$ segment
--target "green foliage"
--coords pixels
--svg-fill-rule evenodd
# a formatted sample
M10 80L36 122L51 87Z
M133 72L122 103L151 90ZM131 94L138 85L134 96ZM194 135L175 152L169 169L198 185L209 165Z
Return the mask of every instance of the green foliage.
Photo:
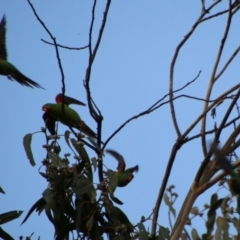
M169 229L162 226L160 226L159 229L159 240L169 240L170 238L170 233Z
M82 238L97 239L103 239L103 235L107 235L109 239L152 239L144 225L145 218L134 226L123 211L113 203L120 205L124 203L114 195L118 185L118 173L110 169L105 170L104 180L99 184L94 184L93 173L98 167L100 161L102 161L102 155L101 150L93 139L87 138L95 152L99 153L98 157L90 159L86 150L86 146L82 138L75 139L70 137L71 131L66 131L64 135L66 143L73 153L77 163L70 166L70 161L69 154L65 154L64 157L60 157L61 147L58 142L59 136L52 137L46 135L47 143L44 147L47 151L47 158L42 162L45 167L45 171L39 174L49 182L49 187L43 191L42 196L29 210L22 223L26 222L35 210L40 215L44 210L55 231L56 239L61 240L68 236L70 232L77 232ZM200 211L198 207L193 207L190 212L193 215L186 224L191 224L193 218L203 216L203 212L207 210L205 223L206 231L201 237L195 228L192 228L191 235L193 240L206 239L232 239L229 229L231 223L237 231L236 238L240 232L239 223L239 218L231 216L233 212L229 205L231 202L229 196L218 199L218 195L215 192L211 197L210 204L206 204L204 209ZM174 186L167 187L163 199L169 210L169 220L171 225L170 215L176 218L176 210L174 206L178 194L173 192ZM27 134L24 138L24 146L27 156L30 161L31 165L35 165L31 148L32 134ZM157 240L165 240L170 239L170 232L168 228L160 225L158 231L154 237ZM236 193L236 213L239 213L240 205L239 195ZM182 239L189 237L188 233L185 229L182 233ZM222 216L218 216L218 210L221 210Z
M0 214L0 225L6 224L7 223L19 217L20 217L23 212L24 211L20 211L14 210L16 211L11 211ZM1 228L3 227L0 227L0 239L9 240L13 240L15 239L10 236L12 235L10 235Z
M11 211L1 214L0 215L0 223L3 224L4 224L17 218L24 212L22 211Z
M167 195L166 193L164 196L165 205L166 204L169 208L170 212L172 213L175 218L176 216L176 211L173 207L173 202L171 201L170 200L168 196Z
M45 171L39 174L48 181L49 187L43 191L42 196L30 209L24 219L22 224L28 220L31 214L35 211L39 214L44 210L50 222L52 223L55 230L56 239L63 239L68 236L70 232L77 232L82 238L87 237L90 239L101 239L105 233L111 239L133 239L136 234L141 236L142 240L144 235L147 236L143 230L145 228L142 222L138 227L139 231L132 224L125 213L118 207L113 205L115 203L120 205L124 203L113 195L117 187L117 176L115 172L110 170L101 184L94 184L93 179L93 169L97 169L98 161L96 158L91 161L86 150L81 138L77 140L74 138L70 138L70 132L66 130L64 137L67 144L75 155L76 163L70 166L69 154L65 154L63 158L60 156L61 148L58 142L59 137L53 138L46 136L47 143L44 147L47 151L47 157L42 163L45 167ZM24 146L26 151L27 157L31 159L30 164L33 159L31 148L31 138L32 134L27 134L24 138ZM96 142L92 147L93 149L96 145Z

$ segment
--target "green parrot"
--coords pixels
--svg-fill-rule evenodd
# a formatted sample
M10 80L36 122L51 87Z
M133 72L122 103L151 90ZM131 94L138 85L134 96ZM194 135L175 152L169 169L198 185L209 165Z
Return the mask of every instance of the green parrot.
M116 151L108 149L108 150L105 151L110 154L118 161L118 165L117 170L118 170L116 173L118 177L118 181L117 186L119 187L123 187L127 185L131 182L134 177L133 172L138 172L139 168L139 167L137 164L135 167L129 168L125 170L126 165L123 156L116 152Z
M35 87L45 89L42 87L37 83L30 79L24 75L13 65L7 61L6 39L6 19L4 14L0 24L0 75L5 75L10 80L15 80L22 85L27 86L32 88Z
M49 112L45 112L42 117L45 123L46 127L52 135L56 135L56 123L58 120L52 116ZM64 95L64 104L68 105L71 104L75 104L85 106L87 105L83 103L82 102L68 96ZM59 103L63 103L63 96L62 94L58 94L55 98L56 102Z
M55 121L59 121L65 125L75 128L79 130L89 136L95 138L97 137L95 133L82 121L80 117L76 111L69 107L68 106L68 105L60 103L55 104L53 103L47 103L49 104L45 104L42 108L42 110L46 112L55 119L57 120Z
M229 178L227 182L229 186L229 188L230 190L233 195L239 195L240 193L240 177L239 173L236 172L232 166L230 162L227 158L226 156L220 149L216 148L215 147L214 152L217 158L219 166L227 173L230 175L230 180Z

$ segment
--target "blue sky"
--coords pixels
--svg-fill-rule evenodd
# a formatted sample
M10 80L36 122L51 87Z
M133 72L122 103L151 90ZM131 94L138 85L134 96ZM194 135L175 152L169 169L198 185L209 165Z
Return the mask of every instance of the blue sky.
M200 13L201 9L200 1L129 1L112 1L108 18L100 47L93 66L90 85L93 98L104 116L102 137L104 141L124 122L129 118L148 108L168 92L170 64L176 47L190 29ZM55 95L61 91L61 77L54 47L43 43L40 39L51 41L50 37L36 19L27 1L20 0L13 3L9 1L1 1L0 18L5 12L7 20L7 38L8 60L27 76L42 85L46 90L27 88L9 80L4 76L0 76L0 107L2 114L0 127L2 148L1 153L0 186L6 191L6 195L1 195L0 213L15 210L24 210L22 217L2 227L16 238L21 235L27 236L34 232L35 239L40 235L42 239L53 239L54 229L43 213L39 217L35 212L25 224L19 227L28 210L39 198L49 184L37 173L46 154L42 146L45 142L44 134L37 134L33 136L32 148L37 166L31 167L24 151L22 141L24 134L39 131L44 124L42 118L42 105L48 102L54 102ZM140 168L134 179L127 187L116 189L116 196L124 202L122 209L135 225L142 216L149 216L154 206L172 147L177 137L172 122L169 105L165 105L156 111L131 122L109 142L108 147L117 151L124 156L128 167L139 164ZM202 73L197 81L182 91L182 93L203 98L206 91L218 48L226 23L226 15L210 21L202 23L183 48L176 63L174 89L180 88L195 77L201 69ZM87 45L92 1L41 1L33 0L32 2L40 17L60 44L72 47L79 47ZM168 184L175 184L179 197L176 203L177 213L190 186L203 157L199 138L183 146L176 158L174 167ZM86 95L83 82L88 61L88 50L78 51L59 49L65 76L66 94L86 103ZM177 118L182 132L196 119L203 109L203 102L181 98L175 102ZM238 55L228 69L217 83L211 98L212 99L239 82L239 57ZM221 67L239 44L239 15L233 21L228 42L220 66ZM93 38L95 42L101 23L105 1L98 1ZM87 108L77 107L73 108L80 113L82 118L92 129L96 130L96 125ZM208 115L208 129L212 129L215 122L219 123L229 102L225 102L217 111L217 118L213 119ZM160 210L159 219L161 225L168 226L167 209L163 203ZM117 163L111 156L105 155L104 164L109 168L115 170ZM197 202L200 208L209 200L209 192ZM219 4L214 12L226 8L228 2ZM200 132L199 124L190 135L191 136ZM63 141L62 153L70 152ZM59 133L64 133L67 127L60 125ZM226 192L219 191L220 196L225 196ZM94 182L98 183L98 178L95 174ZM204 230L204 221L200 221L200 224ZM145 226L150 226L152 222L148 221ZM93 152L89 151L91 157L95 156ZM213 1L206 1L208 6Z

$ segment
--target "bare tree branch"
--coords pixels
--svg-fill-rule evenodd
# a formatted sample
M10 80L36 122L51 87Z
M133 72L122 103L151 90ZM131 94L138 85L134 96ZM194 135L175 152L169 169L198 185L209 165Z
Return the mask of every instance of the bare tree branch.
M37 19L49 35L51 38L53 42L53 44L55 47L56 55L58 62L58 64L62 78L62 92L64 96L65 92L65 80L64 73L61 62L60 55L58 50L58 46L55 36L54 38L50 31L46 26L42 20L41 20L36 11L33 5L30 1L31 0L27 0L30 6L33 11L33 12Z
M102 22L97 39L94 49L92 46L92 35L95 17L95 10L97 1L95 0L94 0L92 8L92 15L89 32L89 41L88 45L89 51L89 57L88 66L86 70L85 79L83 83L86 90L87 96L87 100L90 114L96 122L97 124L97 142L100 147L101 145L101 137L102 123L103 117L100 110L99 109L93 99L91 95L90 86L90 80L91 76L92 66L100 44L107 20L108 13L110 8L111 0L107 0L104 13ZM102 163L103 162L99 161L98 166L98 173L100 182L104 181L103 180L103 176ZM99 156L100 157L101 153Z
M92 100L89 83L90 81L92 66L97 52L101 41L103 32L106 24L107 18L108 13L110 8L111 0L107 0L104 13L101 27L99 31L99 34L97 39L96 44L93 50L92 49L92 35L93 27L95 16L95 14L96 0L94 0L94 2L92 10L92 18L90 26L89 35L89 61L88 66L86 72L84 84L85 87L87 92L87 97L89 109L91 115L95 120L98 124L99 120L100 117L100 121L102 117L98 109L98 115L94 108L92 104Z
M237 94L233 100L226 113L215 135L215 136L214 140L212 146L213 148L215 143L217 146L217 144L219 140L220 135L225 124L234 106L240 95L240 89L239 89ZM210 152L210 156L205 158L196 176L195 181L198 184L199 181L203 173L203 172L207 165L210 159L209 157L211 156L211 149L208 154L205 156L208 156Z
M225 64L222 69L217 75L215 78L215 81L219 79L218 78L222 75L229 65L239 52L240 50L240 46L238 46L238 47L233 53L226 63Z
M214 14L202 19L201 22L201 23L203 22L219 16L229 12L229 9L226 9L226 10L218 12ZM232 11L233 9L232 15L233 15L239 10L240 6L240 5L238 5L234 4L238 1L234 1L236 2L232 4Z
M192 34L200 23L201 23L201 20L205 15L208 12L216 5L222 1L219 0L215 2L210 6L210 7L201 13L198 19L194 24L191 29L184 38L179 44L176 49L171 63L170 70L169 90L170 95L169 96L171 101L170 102L170 106L172 117L173 122L178 138L181 136L181 133L179 128L178 125L175 112L174 105L172 100L173 96L173 90L174 72L175 64L179 53L182 47Z
M229 31L231 23L232 15L232 9L231 0L229 0L229 12L226 25L225 31L223 35L223 37L220 44L216 60L214 65L213 68L208 87L205 99L208 100L210 98L213 86L216 80L216 73L222 54ZM201 141L202 139L202 147L204 156L208 155L207 154L207 147L205 135L206 127L206 115L205 115L202 120L202 125L201 130L202 136ZM208 106L208 104L206 101L203 109L204 113Z

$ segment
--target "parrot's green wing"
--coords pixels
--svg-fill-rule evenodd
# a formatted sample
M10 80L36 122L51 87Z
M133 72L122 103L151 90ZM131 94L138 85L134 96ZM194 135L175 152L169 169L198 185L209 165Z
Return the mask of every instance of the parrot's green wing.
M4 14L0 23L0 75L4 75L8 77L8 79L12 80L16 80L19 83L24 86L27 86L32 88L35 87L44 89L39 84L34 81L30 79L24 75L13 65L7 61L7 57L6 40L6 18Z
M61 122L66 125L68 125L72 127L78 128L80 123L81 119L77 112L71 108L69 107L65 104L55 104L55 107L53 109L53 113L57 118Z
M117 172L118 180L117 186L120 187L124 187L130 183L134 177L134 175L130 172L123 172L121 173Z
M9 80L13 80L17 81L21 85L33 88L33 87L40 88L44 89L41 85L27 77L23 74L13 65L10 62L0 59L0 73L1 75L5 75L7 76Z
M47 103L49 104L45 104L42 109L46 112L48 112L58 121L59 121L65 125L76 128L78 128L80 124L81 119L77 112L74 110L70 108L65 104L61 104Z
M0 25L0 59L7 60L7 56L6 43L6 19L5 15L3 15Z

